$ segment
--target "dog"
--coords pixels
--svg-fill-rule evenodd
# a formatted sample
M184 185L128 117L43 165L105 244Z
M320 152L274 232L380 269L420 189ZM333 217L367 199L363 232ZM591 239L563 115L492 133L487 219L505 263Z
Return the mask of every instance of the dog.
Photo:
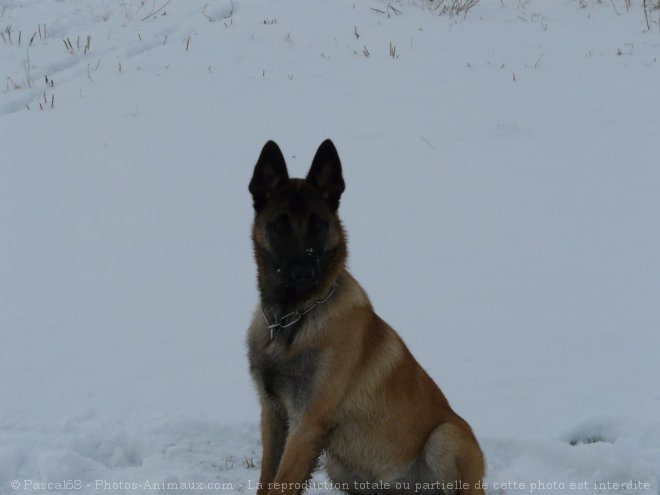
M453 411L444 395L412 355L397 333L375 313L365 292L346 269L347 248L345 232L336 211L345 188L339 156L333 142L327 139L319 146L306 179L289 178L285 160L277 144L269 140L262 149L249 185L255 212L252 234L260 301L248 331L247 344L250 371L257 388L261 406L261 436L263 451L257 495L298 494L309 486L309 480L321 454L325 452L325 468L333 486L353 495L392 494L483 494L484 457L469 424Z

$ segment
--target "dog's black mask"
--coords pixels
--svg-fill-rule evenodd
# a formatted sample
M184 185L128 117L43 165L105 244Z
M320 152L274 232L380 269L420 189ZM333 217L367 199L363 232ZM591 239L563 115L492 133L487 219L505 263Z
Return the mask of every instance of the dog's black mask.
M338 253L338 246L342 245L343 233L336 213L344 186L339 158L336 150L331 140L326 140L318 149L307 177L303 179L289 179L284 158L277 144L271 141L266 143L257 162L249 188L254 201L255 219L253 238L259 273L259 281L262 292L277 293L278 299L296 299L310 293L323 282Z

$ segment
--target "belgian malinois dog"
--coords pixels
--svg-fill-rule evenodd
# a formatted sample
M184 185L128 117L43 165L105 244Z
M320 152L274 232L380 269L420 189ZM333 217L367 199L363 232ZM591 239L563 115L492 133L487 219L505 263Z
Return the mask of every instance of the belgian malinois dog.
M469 425L453 411L442 392L412 355L397 333L375 313L364 290L345 268L347 250L344 230L336 212L345 187L338 153L330 139L320 144L306 179L289 179L284 157L276 143L269 141L264 145L249 185L255 211L252 235L257 266L260 303L254 315L247 338L251 374L257 386L261 404L261 428L263 451L257 495L297 494L310 486L309 479L320 455L325 452L325 466L333 487L354 494L475 494L483 492L484 461L480 447Z

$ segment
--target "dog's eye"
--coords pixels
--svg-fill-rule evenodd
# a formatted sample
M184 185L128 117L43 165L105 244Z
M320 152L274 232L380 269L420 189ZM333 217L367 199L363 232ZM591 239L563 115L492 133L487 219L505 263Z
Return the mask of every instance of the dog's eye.
M320 217L312 214L309 220L309 228L312 233L319 233L323 231L327 227L327 223L323 221Z
M289 227L289 219L287 214L282 214L274 220L268 224L269 228L274 232L278 234L282 234L286 233Z

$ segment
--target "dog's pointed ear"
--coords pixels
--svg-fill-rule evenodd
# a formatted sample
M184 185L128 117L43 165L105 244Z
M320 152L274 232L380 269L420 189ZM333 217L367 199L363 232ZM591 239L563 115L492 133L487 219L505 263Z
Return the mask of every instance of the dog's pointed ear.
M343 180L340 160L336 148L330 139L326 139L319 147L314 158L306 179L308 183L318 189L322 195L326 200L332 211L336 211L338 207L340 198L345 188L344 180Z
M288 182L289 178L284 157L279 147L274 141L270 140L264 146L255 167L253 175L249 185L249 190L252 195L255 210L260 211L277 188Z

